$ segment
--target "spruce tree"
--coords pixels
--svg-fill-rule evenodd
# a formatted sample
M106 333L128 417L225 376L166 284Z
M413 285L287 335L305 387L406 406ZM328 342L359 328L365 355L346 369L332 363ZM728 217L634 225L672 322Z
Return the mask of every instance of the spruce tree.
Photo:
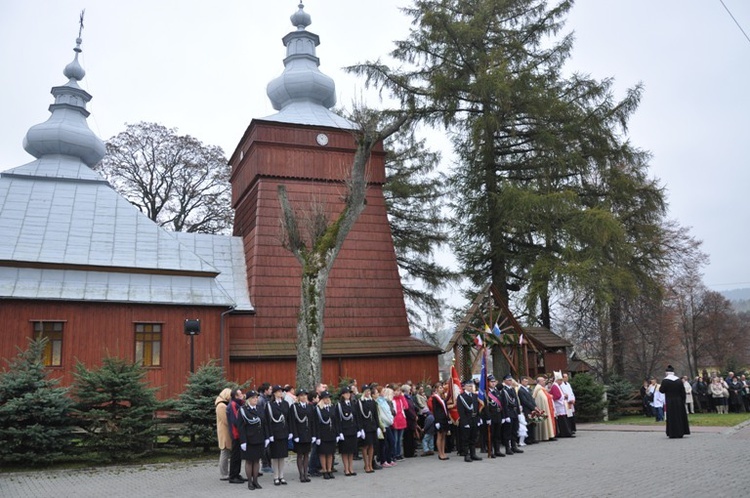
M425 139L417 139L413 128L409 127L392 136L386 143L386 182L383 189L397 262L403 276L402 283L410 326L413 331L418 330L433 343L440 345L435 331L423 317L440 317L445 306L443 300L436 297L435 293L457 278L449 268L435 261L434 254L442 246L449 242L446 214L442 211L445 192L445 178L435 172L440 158L439 154L427 148Z
M214 400L225 387L231 387L224 377L224 370L213 361L202 366L195 372L190 374L185 390L179 395L175 408L179 414L179 420L185 424L187 429L186 434L190 436L194 445L203 447L206 452L211 447L216 445L216 418Z
M378 61L357 66L354 71L366 75L370 84L386 88L405 105L410 104L427 123L444 127L452 141L457 158L448 183L453 211L453 246L463 272L479 287L489 279L507 301L509 290L524 290L527 320L551 327L553 293L576 291L593 284L600 293L601 312L610 314L613 328L618 326L617 309L606 307L630 298L644 287L654 255L636 234L657 231L664 204L660 187L641 177L649 157L626 141L628 120L638 106L643 89L639 86L629 89L620 101L614 97L612 79L598 80L582 74L564 75L573 44L572 34L561 34L573 0L418 0L404 11L413 19L413 29L405 40L397 41L391 56L399 63L396 70ZM631 205L619 206L618 190L624 183L633 188ZM610 285L600 286L585 275L608 276ZM639 211L639 221L628 225L634 212Z
M152 449L154 440L154 415L159 406L155 396L156 389L148 386L145 380L146 370L139 364L133 363L117 358L105 357L100 368L89 370L81 363L77 363L74 375L75 379L73 390L77 402L76 409L81 425L89 433L84 444L101 455L107 461L127 460L143 455Z
M41 359L47 340L43 339L30 341L28 349L19 353L0 374L0 456L0 463L18 463L36 465L46 464L71 455L75 449L74 436L75 421L70 416L73 401L69 397L67 388L54 387L60 382L56 379L50 379Z

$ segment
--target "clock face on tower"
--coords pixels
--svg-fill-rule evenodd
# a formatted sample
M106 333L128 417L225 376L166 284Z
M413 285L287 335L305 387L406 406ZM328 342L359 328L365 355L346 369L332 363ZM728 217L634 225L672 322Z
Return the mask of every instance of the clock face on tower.
M327 145L329 140L327 135L323 133L321 133L317 135L316 140L319 145L323 146Z

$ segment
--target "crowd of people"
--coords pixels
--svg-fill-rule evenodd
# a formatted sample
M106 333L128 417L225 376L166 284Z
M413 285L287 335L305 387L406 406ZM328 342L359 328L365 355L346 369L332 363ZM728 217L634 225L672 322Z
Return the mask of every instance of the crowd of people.
M337 449L345 477L356 476L353 460L362 460L365 474L402 464L405 459L417 456L420 445L422 458L436 455L439 460L448 460L454 451L467 463L482 459L480 452L491 458L522 454L525 446L575 436L575 395L565 373L555 372L554 378L538 377L532 391L530 378L522 377L519 383L509 374L500 381L490 374L480 393L477 379L467 379L459 386L452 380L427 386L412 383L379 385L375 383L358 386L356 381L339 389L336 404L326 384L320 384L313 390L263 383L257 391L225 388L216 399L217 436L220 450L219 467L220 479L233 483L246 483L250 490L263 488L258 478L266 473L273 474L273 486L286 485L285 464L290 452L296 453L296 465L300 483L310 482L312 477L335 479L334 459ZM244 460L245 478L240 474Z
M750 382L744 374L738 375L730 371L726 377L716 372L712 375L696 376L692 381L684 375L681 379L685 392L685 408L688 413L731 413L750 412ZM645 380L640 390L643 404L643 413L647 416L653 416L658 421L664 420L664 395L660 393L660 385L655 378Z

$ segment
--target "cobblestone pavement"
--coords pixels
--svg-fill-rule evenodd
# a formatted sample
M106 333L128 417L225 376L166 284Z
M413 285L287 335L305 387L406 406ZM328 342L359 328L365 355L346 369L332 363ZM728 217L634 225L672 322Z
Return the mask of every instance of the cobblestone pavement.
M203 462L14 473L0 473L0 497L179 497L225 497L271 495L279 497L306 494L333 498L340 497L398 496L402 498L425 496L503 496L514 493L516 498L552 493L557 497L627 497L647 494L664 497L748 497L748 481L741 469L747 457L750 428L695 428L692 435L681 439L668 439L661 428L636 428L632 426L580 425L577 437L528 446L524 454L466 463L454 454L449 461L438 461L436 456L406 459L395 467L366 475L362 470L362 461L355 461L356 477L344 477L340 471L333 482L314 477L311 483L299 483L293 456L286 465L287 486L274 487L270 475L260 477L263 490L249 491L246 486L218 480L217 460ZM477 492L466 491L473 486Z

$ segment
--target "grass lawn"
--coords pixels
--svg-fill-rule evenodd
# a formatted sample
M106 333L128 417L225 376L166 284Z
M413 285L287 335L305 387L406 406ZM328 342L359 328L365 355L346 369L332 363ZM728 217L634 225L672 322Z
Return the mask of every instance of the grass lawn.
M689 414L689 420L690 426L710 426L731 427L750 420L750 413L734 413L726 414L710 413L706 414L703 413L699 414ZM666 422L656 422L653 417L646 417L642 415L636 415L634 416L624 416L620 418L602 423L616 425L640 425L647 426L651 425L658 426L663 426Z

